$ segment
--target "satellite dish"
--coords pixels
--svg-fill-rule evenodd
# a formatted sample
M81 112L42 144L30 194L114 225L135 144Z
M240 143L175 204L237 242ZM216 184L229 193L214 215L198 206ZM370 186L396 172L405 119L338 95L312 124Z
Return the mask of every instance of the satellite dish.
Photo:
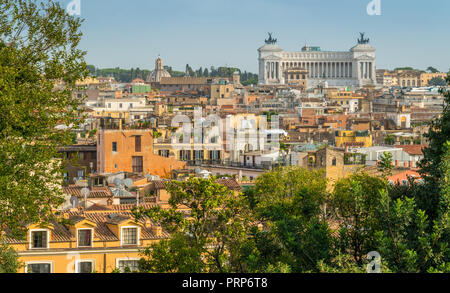
M127 188L131 188L134 184L133 180L131 179L125 179L123 182L123 183Z
M116 186L118 189L121 184L122 186L122 180L119 178L115 178L113 182Z
M79 202L78 198L75 196L71 196L70 201L71 204L73 208L78 208Z
M107 183L110 184L114 183L114 179L116 178L112 177L108 177L107 179Z
M90 190L87 188L82 188L80 192L82 196L86 197L90 194Z

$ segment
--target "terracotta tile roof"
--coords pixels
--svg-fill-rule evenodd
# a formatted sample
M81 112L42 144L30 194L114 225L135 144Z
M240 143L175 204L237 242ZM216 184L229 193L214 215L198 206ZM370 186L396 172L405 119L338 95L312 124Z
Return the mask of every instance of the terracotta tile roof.
M112 205L107 207L112 211L131 211L135 206L136 208L136 204L121 204L117 205ZM149 209L158 205L155 203L143 203L139 204L139 207L143 207L145 209Z
M199 77L162 77L160 83L161 85L170 84L174 85L183 84L195 84L202 85L207 83L207 78Z
M165 189L166 187L164 183L166 181L160 180L155 180L157 181L153 181L155 189Z
M80 222L86 219L86 218L82 216L76 215L77 216L73 216L69 218L69 221L73 222L75 224Z
M109 211L112 210L108 207L103 205L96 204L94 204L91 206L84 210L87 211Z
M107 211L91 211L87 212L77 211L69 211L64 214L69 217L68 218L75 221L75 223L85 219L90 220L98 225L94 228L94 237L95 241L119 241L119 238L108 228L107 223L116 224L128 219L132 219L134 222L134 215L132 214L130 209L118 211L111 210ZM54 227L51 234L50 242L63 242L76 241L76 236L71 233L68 226L56 221L51 221L51 223ZM170 236L168 232L163 229L161 235L157 236L152 230L151 226L147 228L144 224L148 218L144 217L137 221L142 225L140 230L141 232L140 239L144 240L161 239L167 238ZM17 244L26 243L26 241L11 237L11 232L6 228L4 238L7 244ZM117 214L117 216L111 219L107 216L111 214Z
M125 215L122 215L114 213L111 213L106 216L106 223L113 224L119 224L130 219L130 217Z
M428 146L429 145L398 145L395 147L403 149L404 151L410 155L423 155L422 149Z
M112 193L108 187L92 187L90 192L88 196L88 198L107 198L112 197ZM70 195L75 196L79 198L83 198L83 195L81 195L81 190L83 187L72 185L71 186L65 187L63 189L63 193Z
M217 183L225 186L231 190L240 190L241 188L241 187L238 183L238 182L232 179L217 179L215 182Z

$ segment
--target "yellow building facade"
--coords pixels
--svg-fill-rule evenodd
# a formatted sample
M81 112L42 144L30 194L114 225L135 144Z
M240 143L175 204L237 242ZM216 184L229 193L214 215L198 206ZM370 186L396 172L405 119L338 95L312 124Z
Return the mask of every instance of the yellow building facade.
M60 220L46 225L31 224L27 226L27 233L26 240L18 240L6 236L6 242L18 252L19 259L24 265L19 272L30 273L105 273L131 271L138 270L138 261L141 257L141 250L162 239L168 238L169 234L159 226L152 223L149 219L135 220L130 211L131 206L126 210L122 210L124 206L116 209L109 207L101 211L83 211L76 210L65 212Z
M336 147L358 146L361 147L371 147L373 144L372 134L368 131L336 131L335 136L335 143Z

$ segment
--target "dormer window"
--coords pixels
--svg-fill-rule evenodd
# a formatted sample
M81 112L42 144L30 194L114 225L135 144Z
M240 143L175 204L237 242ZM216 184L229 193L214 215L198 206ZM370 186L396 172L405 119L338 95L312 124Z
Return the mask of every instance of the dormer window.
M138 245L138 241L139 241L138 237L139 231L138 227L122 227L121 232L121 241L122 245Z
M77 233L78 237L77 236L78 242L78 247L92 247L93 230L91 229L77 229Z
M48 230L44 229L46 230L31 230L30 233L30 248L33 249L43 249L48 248L49 240L49 234Z

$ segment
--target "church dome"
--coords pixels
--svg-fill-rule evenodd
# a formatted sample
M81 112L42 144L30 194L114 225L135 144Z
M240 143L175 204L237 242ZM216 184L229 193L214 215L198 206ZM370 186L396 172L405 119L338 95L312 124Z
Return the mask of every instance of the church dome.
M147 82L160 82L162 77L171 77L171 76L167 70L163 68L163 60L158 55L158 57L155 62L155 70L151 72L147 79Z

